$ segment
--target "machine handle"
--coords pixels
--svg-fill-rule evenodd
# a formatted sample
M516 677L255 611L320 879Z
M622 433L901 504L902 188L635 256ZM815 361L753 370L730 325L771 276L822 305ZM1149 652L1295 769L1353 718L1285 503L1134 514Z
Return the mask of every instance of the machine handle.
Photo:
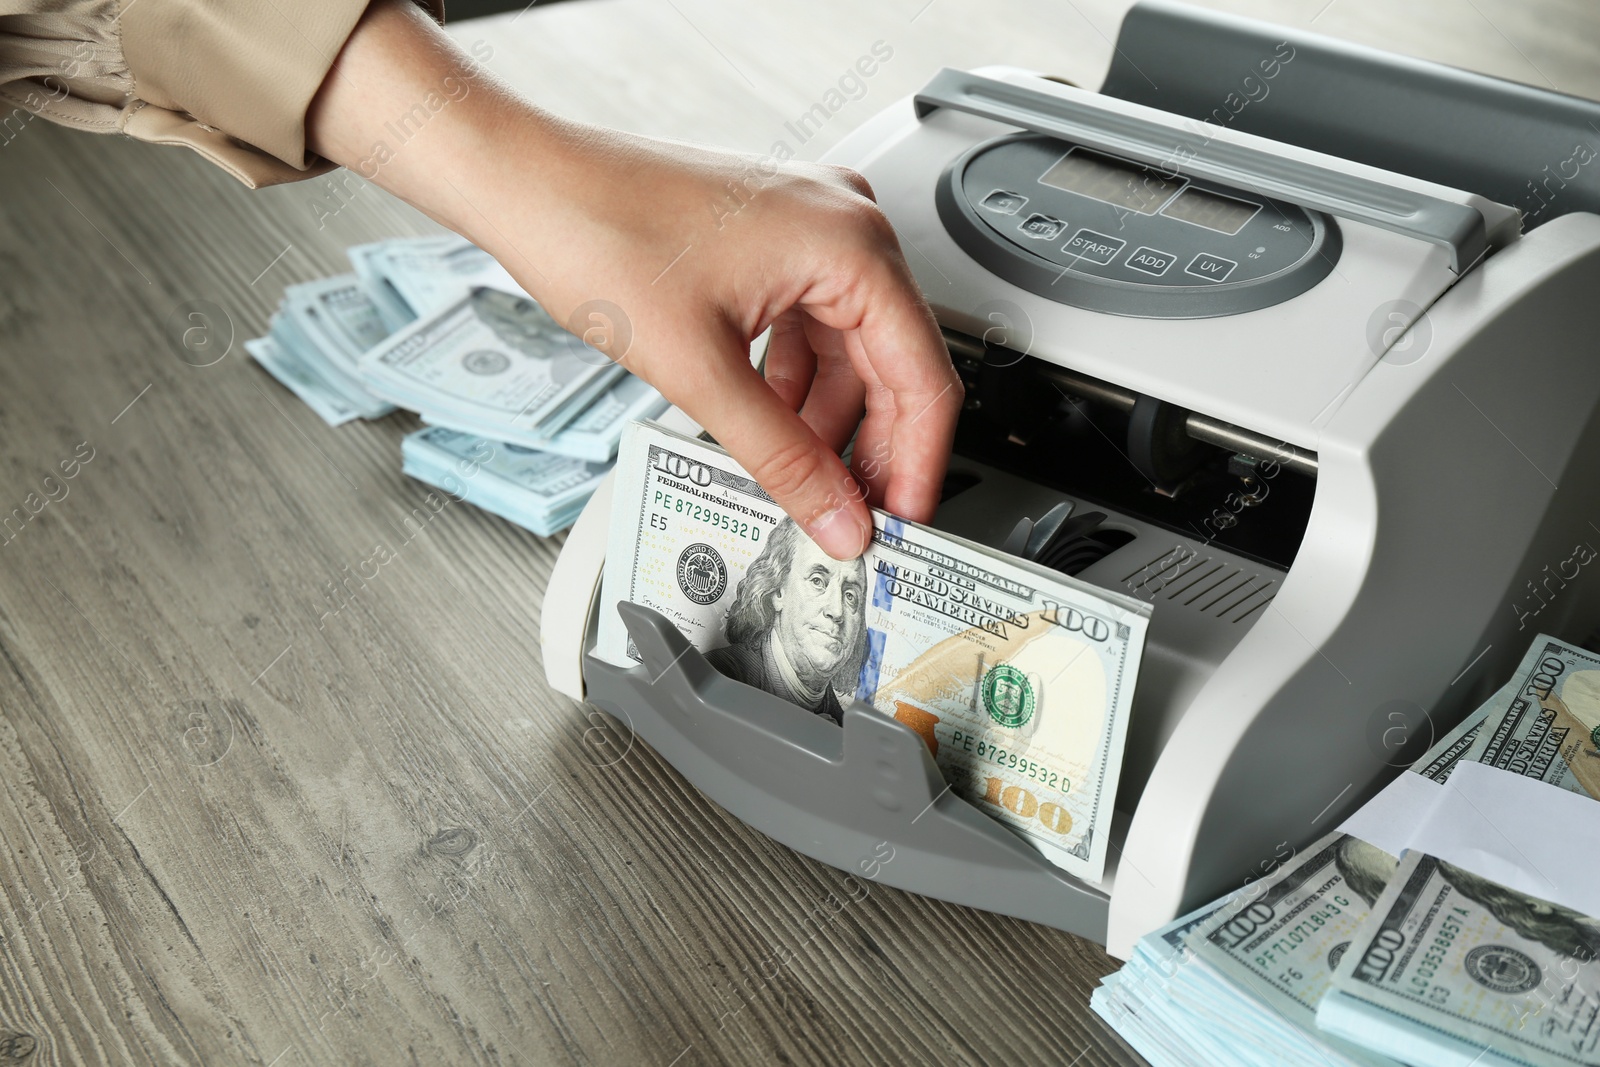
M957 69L942 68L913 99L919 120L940 108L963 112L1134 159L1167 172L1214 181L1441 245L1451 252L1451 271L1461 275L1488 251L1486 220L1477 209L1257 148L1225 141L1136 116L1117 113L1035 89Z

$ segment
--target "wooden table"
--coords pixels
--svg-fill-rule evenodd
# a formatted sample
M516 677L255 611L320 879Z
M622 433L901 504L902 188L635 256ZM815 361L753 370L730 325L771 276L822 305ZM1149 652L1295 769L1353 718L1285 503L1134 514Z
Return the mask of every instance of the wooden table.
M1058 932L880 888L840 908L843 876L748 831L596 713L549 692L542 680L537 626L546 577L560 545L460 504L418 523L424 491L399 474L398 438L417 424L409 415L330 429L241 355L288 283L341 271L346 244L429 227L376 189L326 179L250 194L189 153L68 132L38 121L0 150L0 516L11 515L0 551L0 1063L639 1063L1122 1063L1134 1059L1086 1007L1091 987L1116 964L1095 945ZM494 70L571 116L763 152L879 39L894 56L800 153L809 158L940 66L1005 61L1099 84L1124 0L895 0L751 6L713 0L591 0L456 26L459 39L491 43ZM1282 4L1236 0L1229 8L1581 94L1600 95L1600 20L1587 0L1340 0ZM232 320L233 348L215 364L182 343L185 310L209 300ZM394 555L369 581L345 582L382 544Z

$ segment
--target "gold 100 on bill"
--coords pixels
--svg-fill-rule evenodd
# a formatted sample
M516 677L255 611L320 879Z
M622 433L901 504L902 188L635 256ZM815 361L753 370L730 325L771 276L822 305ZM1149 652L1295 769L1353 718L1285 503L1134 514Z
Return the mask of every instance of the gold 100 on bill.
M1091 882L1101 878L1135 684L1148 622L1148 606L979 545L875 511L873 542L860 560L836 561L815 545L732 459L715 446L642 422L629 427L619 452L596 656L624 668L639 662L616 607L623 600L650 608L673 622L718 671L838 723L852 700L863 700L920 734L953 791L1019 833L1056 865Z

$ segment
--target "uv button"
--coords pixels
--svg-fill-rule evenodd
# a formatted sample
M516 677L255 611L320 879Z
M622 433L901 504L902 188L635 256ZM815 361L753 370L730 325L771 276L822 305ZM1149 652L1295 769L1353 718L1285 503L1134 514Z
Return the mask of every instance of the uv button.
M1186 273L1212 281L1219 282L1224 281L1237 266L1237 262L1203 252L1196 255L1185 269Z

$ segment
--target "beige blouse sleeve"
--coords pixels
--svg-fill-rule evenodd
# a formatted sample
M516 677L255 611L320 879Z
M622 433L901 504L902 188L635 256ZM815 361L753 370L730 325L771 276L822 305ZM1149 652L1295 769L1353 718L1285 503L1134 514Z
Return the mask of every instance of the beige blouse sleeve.
M92 132L122 132L143 141L189 146L253 188L295 180L330 169L305 145L305 115L310 102L369 0L0 0L0 144L8 143L39 117ZM441 0L418 0L437 18L442 19Z

